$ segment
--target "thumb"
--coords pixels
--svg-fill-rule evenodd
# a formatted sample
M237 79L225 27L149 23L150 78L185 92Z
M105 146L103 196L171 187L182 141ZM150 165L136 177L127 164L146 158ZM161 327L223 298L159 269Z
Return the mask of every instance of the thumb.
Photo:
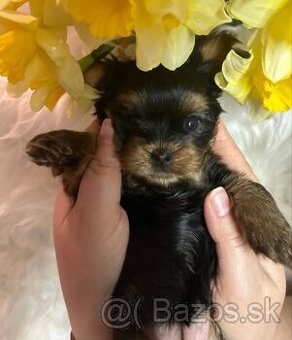
M248 249L248 246L243 237L233 216L230 201L228 195L223 187L219 187L210 192L205 200L204 207L204 213L208 230L216 245L216 250L219 261L219 265L222 260L225 262L233 261L235 257Z
M105 119L102 124L98 140L95 156L89 164L84 174L81 182L76 204L83 205L81 204L87 205L89 201L94 200L102 212L110 209L114 206L118 206L120 201L121 189L121 170L119 161L115 151L114 140L114 133L111 121L110 119Z

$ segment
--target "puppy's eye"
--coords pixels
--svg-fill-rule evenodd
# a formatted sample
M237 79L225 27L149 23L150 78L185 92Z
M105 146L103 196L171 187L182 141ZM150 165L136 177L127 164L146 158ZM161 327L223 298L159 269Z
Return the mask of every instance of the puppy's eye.
M186 131L187 132L195 132L199 127L201 123L200 119L198 117L194 116L188 116L184 122L184 128Z

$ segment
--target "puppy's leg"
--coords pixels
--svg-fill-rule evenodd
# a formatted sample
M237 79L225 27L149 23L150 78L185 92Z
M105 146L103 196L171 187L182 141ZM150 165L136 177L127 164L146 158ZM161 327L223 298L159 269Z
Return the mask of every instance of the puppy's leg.
M289 225L279 210L274 200L268 191L262 185L248 180L240 176L233 175L223 184L231 200L234 214L241 227L245 237L254 250L264 254L273 260L284 264L292 268L292 231Z
M230 198L234 215L240 226L245 238L256 253L262 253L271 259L292 268L292 230L287 222L279 210L274 200L271 195L263 186L258 183L250 181L239 174L230 170L215 157L210 162L211 166L207 169L208 177L214 187L221 186L225 188Z
M240 226L243 234L245 238L256 253L261 253L265 255L276 262L279 262L291 268L292 268L292 230L280 211L270 193L260 184L249 180L238 174L227 169L224 165L220 164L218 168L220 175L215 176L216 179L213 183L217 186L223 186L228 194L230 198L234 215Z
M76 196L81 178L82 175L91 159L93 158L96 145L96 135L88 132L78 132L67 130L57 130L35 136L28 144L26 150L27 154L30 156L33 162L41 166L51 167L52 174L55 176L61 175L65 192L72 196Z

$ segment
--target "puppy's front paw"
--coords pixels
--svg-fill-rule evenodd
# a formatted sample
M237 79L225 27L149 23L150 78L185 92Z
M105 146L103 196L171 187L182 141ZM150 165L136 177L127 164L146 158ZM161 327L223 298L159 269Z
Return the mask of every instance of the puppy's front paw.
M77 132L66 130L57 130L35 136L28 144L26 150L27 154L30 156L32 161L38 165L43 166L51 167L54 177L64 172L67 168L73 169L79 167L81 163L83 163L84 159L94 152L94 146L92 146L93 142L89 133Z
M81 177L88 164L94 155L95 149L95 142L96 138L94 135L87 132L78 132L66 130L57 130L35 136L27 146L26 151L34 163L41 166L51 167L52 174L55 176L62 175L62 181L66 192L72 196L76 196L78 189Z
M41 134L33 138L28 144L26 148L26 153L30 156L32 161L38 165L43 166L52 167L60 169L60 170L67 166L74 165L74 160L78 159L78 158L72 147L72 138L71 134L75 132L64 130L59 130L57 131L52 131L47 133Z

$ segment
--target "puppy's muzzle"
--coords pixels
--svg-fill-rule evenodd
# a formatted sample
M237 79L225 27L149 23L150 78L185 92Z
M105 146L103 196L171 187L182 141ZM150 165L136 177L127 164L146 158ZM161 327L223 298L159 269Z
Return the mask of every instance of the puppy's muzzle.
M164 169L168 168L172 162L172 153L163 148L158 148L151 152L151 161L153 166L157 168Z

